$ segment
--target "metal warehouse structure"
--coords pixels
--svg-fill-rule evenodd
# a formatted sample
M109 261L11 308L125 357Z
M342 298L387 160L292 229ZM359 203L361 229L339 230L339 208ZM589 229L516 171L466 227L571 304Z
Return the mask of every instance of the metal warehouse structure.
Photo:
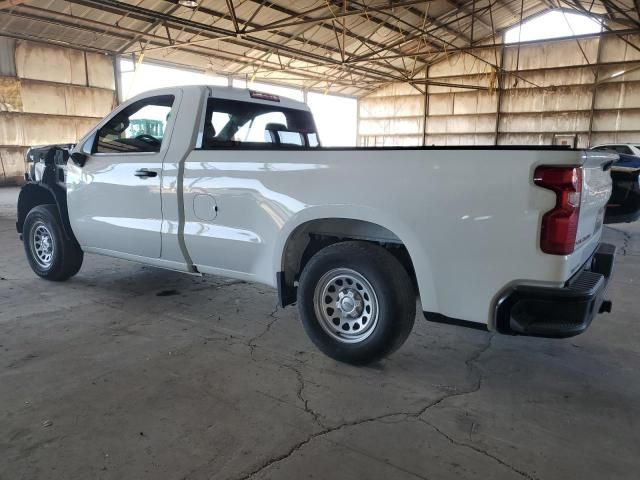
M5 176L19 168L24 147L37 143L74 141L87 123L105 114L116 102L118 56L187 66L217 75L296 86L305 89L359 97L359 145L543 144L571 143L581 147L605 141L636 141L640 134L640 20L637 3L629 0L584 1L528 0L416 0L394 1L317 0L295 1L235 0L4 0L0 2L0 34L3 38L0 59L0 109L10 113L0 113L0 148ZM504 30L551 9L592 15L603 22L600 34L561 39L505 44ZM43 125L54 120L57 129Z

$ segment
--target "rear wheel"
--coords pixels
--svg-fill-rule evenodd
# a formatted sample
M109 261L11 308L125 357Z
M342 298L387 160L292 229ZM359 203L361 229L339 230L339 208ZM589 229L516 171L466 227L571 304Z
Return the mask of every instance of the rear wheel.
M400 347L408 336L414 324L416 299L412 283L405 269L395 257L382 247L362 242L343 242L326 247L313 256L303 270L298 287L298 305L304 327L314 344L327 355L339 361L356 364L362 364L380 360Z
M28 214L23 225L23 240L26 256L33 271L42 278L55 281L63 281L74 275L80 270L83 259L83 252L75 242L67 238L63 231L56 205L41 205L34 207Z

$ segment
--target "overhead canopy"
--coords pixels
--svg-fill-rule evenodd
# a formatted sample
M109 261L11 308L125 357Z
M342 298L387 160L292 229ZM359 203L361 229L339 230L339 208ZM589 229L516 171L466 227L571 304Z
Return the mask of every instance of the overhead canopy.
M308 0L304 1L228 0L198 0L195 8L180 5L178 0L0 0L0 35L43 41L113 54L134 55L138 61L143 53L143 58L190 66L213 73L276 83L285 83L308 89L360 96L391 82L424 83L424 69L452 52L499 41L500 32L536 14L560 6L572 11L597 15L603 19L606 30L640 29L640 22L635 3L630 0L557 2L553 0L484 0L470 1L448 0Z

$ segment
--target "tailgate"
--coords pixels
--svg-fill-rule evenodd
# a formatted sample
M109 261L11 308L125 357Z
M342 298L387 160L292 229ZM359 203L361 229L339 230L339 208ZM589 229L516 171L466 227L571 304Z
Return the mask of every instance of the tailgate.
M584 151L583 156L583 181L578 228L576 238L575 252L579 254L581 264L586 261L596 248L600 239L606 205L611 194L612 184L609 168L612 162L617 161L618 155L603 152L591 151Z

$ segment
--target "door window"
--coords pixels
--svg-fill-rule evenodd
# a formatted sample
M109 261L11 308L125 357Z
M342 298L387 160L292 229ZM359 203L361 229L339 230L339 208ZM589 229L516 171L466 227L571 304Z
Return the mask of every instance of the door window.
M171 114L174 96L170 95L163 95L144 99L134 103L119 112L104 125L98 132L96 143L94 153L124 153L159 152L165 133L167 124Z

